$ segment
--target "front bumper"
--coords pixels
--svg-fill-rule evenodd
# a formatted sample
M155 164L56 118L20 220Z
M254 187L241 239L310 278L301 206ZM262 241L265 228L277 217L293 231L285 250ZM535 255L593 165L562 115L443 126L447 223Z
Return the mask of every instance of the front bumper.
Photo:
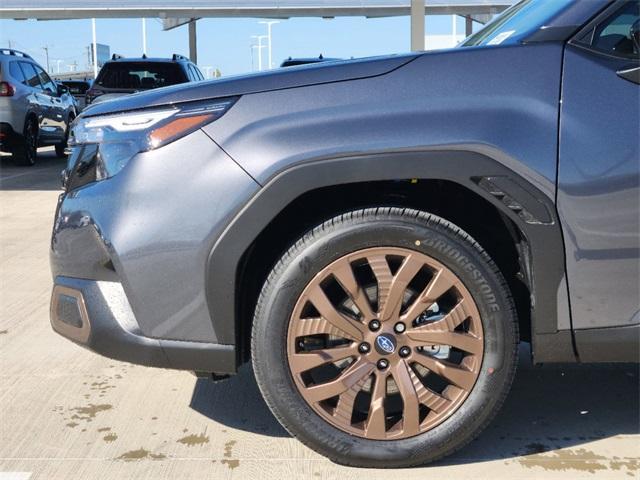
M182 369L204 372L233 373L236 369L236 354L234 346L209 343L155 339L144 336L141 332L121 284L114 282L110 282L71 278L58 276L55 280L51 301L50 314L52 328L58 333L71 340L102 355L119 360L155 367Z
M218 328L233 318L212 318L208 308L207 275L207 259L214 244L230 220L260 187L244 171L200 130L160 149L140 154L131 159L119 173L109 179L87 183L60 196L53 229L50 256L54 285L51 306L51 322L54 330L77 343L108 357L145 365L217 373L233 373L236 368L235 345L220 342Z

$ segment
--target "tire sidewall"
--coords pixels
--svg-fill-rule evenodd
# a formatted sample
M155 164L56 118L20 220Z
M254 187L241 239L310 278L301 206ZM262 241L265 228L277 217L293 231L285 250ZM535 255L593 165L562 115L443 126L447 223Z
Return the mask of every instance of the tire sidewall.
M267 402L286 428L299 439L340 463L387 467L423 463L449 453L468 441L483 427L506 394L513 376L516 333L511 302L490 259L463 233L442 220L432 216L409 219L404 216L393 215L375 219L356 218L348 223L338 223L306 237L293 248L275 270L261 297L254 322L254 367ZM297 300L306 286L320 270L348 253L371 247L398 247L414 250L430 256L442 263L461 279L477 304L483 325L485 349L479 378L466 400L448 418L431 430L411 438L391 441L365 439L348 434L328 424L304 401L292 379L287 362L286 341L290 317Z
M28 118L25 124L22 138L20 142L14 150L13 153L17 162L24 166L34 166L37 158L38 132L37 122L32 118ZM29 136L30 134L34 136L35 145L35 149L32 151L29 140Z

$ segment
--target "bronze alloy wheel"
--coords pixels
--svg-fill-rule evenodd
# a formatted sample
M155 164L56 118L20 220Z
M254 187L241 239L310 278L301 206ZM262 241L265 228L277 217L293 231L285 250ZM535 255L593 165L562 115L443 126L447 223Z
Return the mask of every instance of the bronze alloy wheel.
M288 326L287 351L289 369L299 392L308 405L333 426L352 435L374 440L393 440L411 437L429 430L444 421L462 404L473 388L481 368L484 348L482 323L475 301L457 276L441 263L422 253L405 248L379 247L356 251L336 260L317 274L306 287L296 303Z

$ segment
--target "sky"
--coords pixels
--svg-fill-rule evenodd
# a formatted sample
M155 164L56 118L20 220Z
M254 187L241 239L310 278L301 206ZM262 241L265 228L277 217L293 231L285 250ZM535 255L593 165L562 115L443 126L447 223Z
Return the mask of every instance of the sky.
M272 27L272 49L273 61L276 65L289 56L296 57L318 56L348 58L405 52L410 49L410 17L394 17L371 19L360 17L339 17L334 19L308 18L295 18L284 20ZM69 65L77 63L79 71L87 68L87 47L92 43L91 19L47 21L28 20L24 21L0 20L0 47L10 47L27 52L46 69L45 46L49 53L50 72L55 75L59 66L61 72L69 71ZM266 35L266 25L259 24L257 18L217 18L197 21L198 63L201 68L208 67L219 70L223 76L244 73L252 70L252 35ZM111 52L130 57L139 57L142 53L142 19L97 19L97 42L111 46ZM176 53L188 56L188 33L186 25L170 31L162 31L162 22L157 18L146 19L148 56L166 57ZM426 16L426 34L450 34L452 30L452 16ZM457 18L457 32L464 32L464 19ZM257 50L254 50L253 70L257 68ZM263 51L263 63L268 64L266 47Z

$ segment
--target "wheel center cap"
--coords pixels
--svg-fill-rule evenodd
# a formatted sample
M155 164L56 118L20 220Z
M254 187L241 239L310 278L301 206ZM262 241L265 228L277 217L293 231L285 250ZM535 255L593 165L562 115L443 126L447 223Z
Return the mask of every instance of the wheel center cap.
M389 355L394 353L396 349L397 345L395 338L391 335L387 334L382 334L377 337L375 341L375 345L376 351L380 354L385 355Z

